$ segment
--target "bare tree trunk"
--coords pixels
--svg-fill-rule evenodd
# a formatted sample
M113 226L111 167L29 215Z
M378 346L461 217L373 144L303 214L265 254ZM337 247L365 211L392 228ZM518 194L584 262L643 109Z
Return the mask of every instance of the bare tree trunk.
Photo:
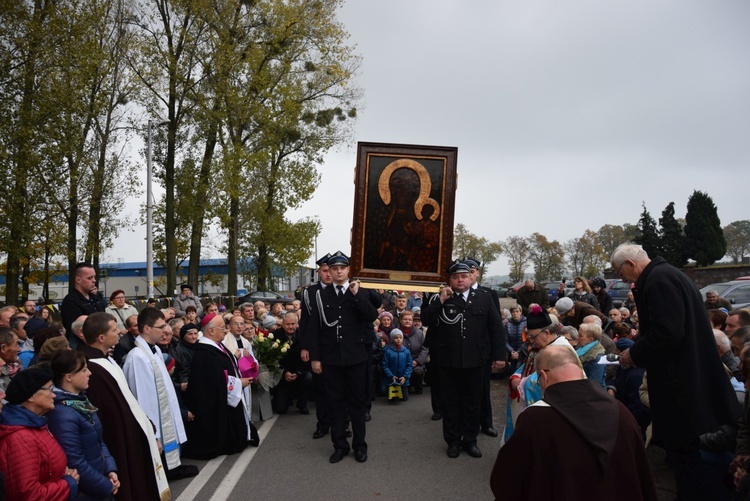
M204 219L207 207L206 197L197 196L195 200L196 206L196 211L191 225L190 252L188 271L188 283L195 285L198 284L200 265L202 238L204 226ZM199 186L208 186L210 181L212 160L217 141L218 127L218 123L213 121L205 147L198 183ZM215 111L219 106L214 106Z

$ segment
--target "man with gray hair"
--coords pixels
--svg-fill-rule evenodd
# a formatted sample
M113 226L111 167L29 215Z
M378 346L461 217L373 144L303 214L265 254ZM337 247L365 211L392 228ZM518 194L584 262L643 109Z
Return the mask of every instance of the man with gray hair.
M532 304L539 304L545 311L549 306L547 292L545 288L538 285L530 278L525 281L525 285L518 289L516 299L518 304L521 306L523 315L527 315L529 306Z
M703 433L715 431L722 425L736 422L740 410L734 392L715 348L715 340L702 298L694 283L679 270L658 256L651 260L640 245L622 244L614 252L610 261L613 269L624 281L636 284L633 290L639 318L639 332L632 347L622 352L620 362L623 367L638 366L648 371L648 390L654 430L665 442L667 452L673 463L677 489L677 499L714 499L717 492L721 492L721 485L712 485L701 459L698 437Z
M724 332L718 329L713 329L716 344L719 355L722 362L731 373L738 381L742 380L740 368L740 362L738 357L734 356L730 340Z
M569 347L551 345L540 351L536 360L536 372L544 394L543 399L528 407L518 418L514 433L499 451L490 479L491 487L496 499L632 499L657 500L656 487L644 446L639 426L625 406L606 393L591 380L585 379L575 353Z
M713 289L707 291L705 296L706 298L704 303L706 310L725 308L728 312L732 310L732 305L730 301L725 298L719 297L718 292Z

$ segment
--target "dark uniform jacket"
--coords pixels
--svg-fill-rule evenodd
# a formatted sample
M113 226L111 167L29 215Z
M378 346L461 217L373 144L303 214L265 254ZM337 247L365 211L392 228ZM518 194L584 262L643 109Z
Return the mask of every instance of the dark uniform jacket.
M313 310L313 306L315 305L317 291L324 289L319 281L304 288L301 293L302 299L300 322L298 327L300 334L301 349L305 349L309 350L309 327L310 316Z
M498 309L493 306L490 294L480 289L470 289L465 306L454 297L449 298L442 305L437 294L432 297L427 307L422 310L422 322L429 327L431 354L439 365L456 368L473 368L481 366L488 360L506 360L505 335ZM433 350L434 345L437 349Z
M735 422L741 412L737 399L716 350L714 336L701 295L692 281L678 269L670 265L662 258L656 257L643 271L636 282L633 290L639 314L639 333L630 349L630 355L635 365L645 368L648 374L648 390L654 428L662 437L695 437L706 432L714 431L721 425Z
M337 296L334 284L309 296L312 312L306 326L308 338L303 346L310 350L310 360L319 361L324 365L341 366L356 365L368 361L371 349L371 344L374 333L372 325L378 314L370 299L369 292L361 287L355 296L348 288L341 298ZM319 294L322 310L318 305L316 298Z

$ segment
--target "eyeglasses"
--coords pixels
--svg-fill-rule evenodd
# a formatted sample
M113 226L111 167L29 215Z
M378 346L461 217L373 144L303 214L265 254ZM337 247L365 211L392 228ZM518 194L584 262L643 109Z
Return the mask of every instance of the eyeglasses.
M546 330L543 330L541 331L535 335L531 335L527 333L526 336L527 341L533 341L537 338L544 332L546 332Z
M53 392L53 386L55 385L50 385L50 386L38 388L40 389L37 391L42 391L42 390L50 392Z
M154 325L149 326L155 329L159 329L163 330L164 328L168 326L168 325L169 324L165 323L159 326L155 325Z
M617 276L621 276L620 273L622 266L628 261L626 260L621 263L621 264L618 268L616 272L616 273Z
M123 296L117 296L113 299L117 300L121 299L125 299L125 297Z

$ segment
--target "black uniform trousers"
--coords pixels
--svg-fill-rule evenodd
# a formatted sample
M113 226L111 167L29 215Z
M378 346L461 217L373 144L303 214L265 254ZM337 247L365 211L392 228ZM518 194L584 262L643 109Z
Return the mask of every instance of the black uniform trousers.
M427 374L429 376L429 380L431 399L431 405L433 413L443 413L443 407L438 364L431 360L426 364Z
M440 365L439 370L440 387L442 396L443 432L444 438L448 445L475 445L480 429L480 410L483 388L483 377L485 369L483 365L473 368L453 368Z
M324 365L322 374L325 387L325 393L329 406L331 422L331 438L335 449L350 451L349 443L346 437L347 411L350 417L353 436L351 448L357 451L367 452L367 444L365 440L365 413L369 397L367 380L368 374L367 364L369 360L359 364L348 366L340 366Z
M492 361L488 360L483 368L482 395L481 401L480 420L481 428L485 430L488 428L494 428L493 424L492 407L490 396L490 388L492 369Z
M330 409L325 389L325 384L322 375L312 374L312 395L315 402L315 406L317 422L316 429L324 432L328 432L331 426Z

